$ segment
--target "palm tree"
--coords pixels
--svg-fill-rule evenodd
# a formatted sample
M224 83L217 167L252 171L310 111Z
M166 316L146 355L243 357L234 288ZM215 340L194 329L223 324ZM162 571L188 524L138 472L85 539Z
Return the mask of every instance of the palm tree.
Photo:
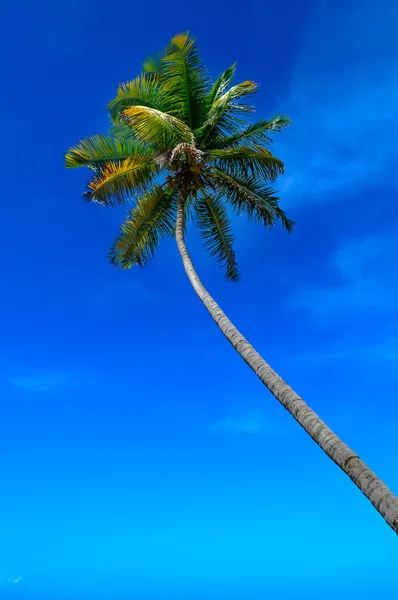
M195 291L224 335L243 359L275 397L331 459L344 471L370 501L394 531L398 534L398 499L367 466L318 416L283 380L264 360L231 322L200 281L185 244L186 221L194 219L198 226L205 246L209 252L224 269L227 280L237 281L239 277L230 218L232 212L245 213L253 220L270 228L279 222L289 233L294 225L279 206L279 201L270 185L284 169L283 163L270 152L271 135L284 129L289 123L287 118L278 116L270 120L248 121L254 109L245 100L256 93L257 85L250 80L233 86L235 65L229 68L212 84L207 71L201 62L194 39L187 33L176 35L160 56L145 62L140 76L118 88L116 98L108 105L112 126L110 135L96 135L83 140L66 154L66 167L87 166L94 172L85 195L89 201L108 206L121 204L135 198L135 206L129 212L120 234L111 248L109 256L113 264L127 269L135 265L145 266L153 256L163 238L174 235L186 273Z

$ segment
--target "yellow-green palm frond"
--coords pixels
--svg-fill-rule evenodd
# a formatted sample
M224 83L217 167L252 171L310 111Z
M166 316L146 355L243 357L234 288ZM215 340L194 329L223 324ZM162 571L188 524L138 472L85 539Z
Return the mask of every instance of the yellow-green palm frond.
M143 71L144 73L155 74L159 74L161 73L162 65L162 55L163 54L159 53L157 54L149 57L144 61L143 66Z
M161 86L161 80L159 74L153 73L144 73L131 81L120 85L117 91L117 95L108 105L108 109L112 120L116 121L123 110L130 106L140 105L162 110L162 106L160 94Z
M107 206L110 206L122 204L131 199L132 195L138 193L145 189L147 185L151 182L157 171L157 166L152 156L140 156L136 155L116 163L108 162L102 167L99 168L95 176L88 184L88 190L84 195L90 201L95 201Z
M232 84L235 75L236 69L236 63L235 63L230 67L219 77L218 77L213 86L207 100L209 109L213 104L213 102L223 95Z
M220 96L215 99L209 109L204 124L194 133L198 144L203 148L211 146L214 140L222 136L231 135L238 135L243 131L246 124L244 119L248 113L252 112L253 108L250 104L238 103L238 100L254 95L257 89L257 84L251 81L246 81L242 83L234 86Z
M73 168L81 166L98 167L102 166L106 162L119 162L131 156L138 155L142 156L151 153L148 149L137 141L133 140L123 140L113 136L108 136L99 134L86 138L80 141L78 145L70 149L65 156L65 165L69 168Z
M222 150L213 150L208 153L213 158L215 166L225 171L233 176L244 177L251 174L257 177L274 181L279 174L283 174L284 170L284 165L282 161L271 154L268 149L258 146L251 147L243 146Z
M212 105L211 110L215 110L227 106L233 109L234 107L232 103L239 99L246 98L252 96L256 93L259 84L249 80L243 82L232 87L216 98Z
M155 147L160 150L171 146L181 142L193 143L193 134L191 130L183 121L172 115L149 107L141 106L130 106L123 111L122 115L123 119L136 134L141 141Z
M138 139L136 134L134 130L125 123L119 120L115 120L110 129L110 135L111 135L121 141L129 141L131 140L136 141L142 144Z
M195 40L187 32L175 35L166 49L162 61L162 92L170 108L170 112L184 121L192 130L201 125L206 113L206 100L210 88L209 77L207 71L201 62Z
M225 269L225 275L227 280L236 281L239 279L239 272L233 247L235 239L232 230L231 222L225 204L220 197L212 197L205 195L200 195L195 203L195 209L202 239L204 240L204 244L212 258Z
M259 120L253 124L247 125L240 131L231 135L225 135L215 139L208 147L210 149L224 149L237 146L242 143L247 144L257 144L262 145L271 144L273 141L269 134L281 131L289 125L290 121L287 117L281 116L277 116L270 120Z
M113 265L122 267L127 269L135 265L144 266L152 259L162 239L173 234L177 207L177 196L176 192L156 184L152 189L138 199L137 206L129 212L127 219L121 228L121 232L110 250L109 259Z
M232 176L221 170L214 168L212 171L211 183L213 187L221 197L224 197L238 214L247 214L249 218L256 222L262 223L267 227L272 227L278 220L289 233L293 230L294 222L287 218L284 211L279 206L279 199L275 194L273 190L260 181L253 175L241 178Z

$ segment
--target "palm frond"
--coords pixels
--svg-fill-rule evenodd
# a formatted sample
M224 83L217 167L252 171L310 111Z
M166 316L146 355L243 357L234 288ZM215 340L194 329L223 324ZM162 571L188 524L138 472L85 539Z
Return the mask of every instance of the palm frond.
M149 57L144 61L143 65L143 69L144 73L156 74L160 74L161 73L162 65L162 55L163 54L159 53L157 54Z
M256 93L258 86L255 82L248 80L243 82L232 87L221 95L217 97L212 106L212 109L219 107L229 106L231 102L254 95Z
M67 168L73 168L81 166L99 167L106 162L119 162L131 156L137 155L141 156L149 154L149 150L137 141L133 140L120 139L113 136L108 136L100 134L86 138L80 141L78 145L70 149L65 156L65 164Z
M111 135L121 141L128 141L132 140L135 141L139 141L135 132L131 127L121 120L116 119L110 129L110 135Z
M155 73L144 73L129 82L121 84L118 89L116 97L108 104L108 108L112 121L117 120L122 111L129 106L133 106L140 105L162 110L160 94L161 84L160 76Z
M187 33L174 35L162 59L162 89L164 96L170 107L170 112L188 124L191 129L197 128L202 122L206 112L206 100L209 90L209 77L207 71L201 62L195 40Z
M124 110L122 115L126 122L131 127L142 142L147 143L160 149L167 148L180 142L193 143L193 134L190 128L184 122L172 115L149 107L141 106L130 106Z
M271 120L260 120L247 126L239 132L231 135L227 135L214 140L212 144L208 146L211 149L224 149L236 146L243 142L246 144L249 143L263 145L272 143L273 141L269 134L281 131L289 125L291 121L286 117L278 116Z
M108 162L100 168L94 177L88 184L88 190L84 195L90 201L95 201L107 206L119 205L131 199L132 195L140 192L145 189L156 174L157 166L155 162L151 156L132 156L121 162L114 163Z
M284 170L284 166L283 162L271 154L268 149L258 146L250 147L241 146L224 150L211 150L208 154L213 159L216 166L234 176L244 177L251 174L255 176L273 181L279 174L283 174Z
M199 130L195 131L195 136L199 145L204 148L210 146L215 138L228 135L238 135L243 131L246 123L242 117L246 117L253 109L252 105L239 103L236 101L245 98L255 94L257 88L257 84L251 81L246 81L242 83L234 86L217 98L214 101L209 109L204 123Z
M230 67L217 79L212 87L211 91L208 98L208 106L211 107L214 101L222 95L232 84L236 69L236 63L235 63Z
M195 208L197 219L204 245L209 252L210 256L216 260L225 270L225 275L227 280L236 281L239 279L239 274L233 246L235 239L232 232L232 228L226 207L220 198L201 195L197 200L195 204Z
M295 223L286 217L285 213L279 206L279 199L273 190L262 183L253 175L242 178L234 177L218 169L214 168L212 172L212 178L211 185L219 192L220 196L226 198L234 209L239 214L245 213L255 222L261 222L267 227L271 227L279 220L285 230L291 232Z
M239 276L233 245L234 241L230 217L230 208L270 227L278 221L290 232L294 224L280 208L278 198L266 182L275 180L285 167L267 148L272 141L272 134L281 130L290 122L287 118L278 116L269 121L263 120L248 124L248 117L254 109L247 99L256 93L257 84L248 80L234 86L236 63L226 69L212 85L207 70L202 64L194 38L188 33L176 34L161 53L144 61L142 74L118 87L116 96L108 105L112 127L109 135L95 135L82 140L65 154L66 167L88 166L93 172L85 196L90 201L98 202L105 206L122 204L134 198L138 202L129 213L109 256L112 263L127 268L135 264L143 266L151 259L164 236L174 234L179 190L187 190L186 214L189 221L195 216L205 246L218 263L224 267L227 279L237 280ZM166 168L169 172L164 186L158 186L159 176Z
M126 269L135 265L144 266L152 259L162 239L173 234L176 217L177 199L176 193L159 185L155 186L139 199L136 207L130 211L126 220L121 228L121 232L110 250L109 257L112 264Z

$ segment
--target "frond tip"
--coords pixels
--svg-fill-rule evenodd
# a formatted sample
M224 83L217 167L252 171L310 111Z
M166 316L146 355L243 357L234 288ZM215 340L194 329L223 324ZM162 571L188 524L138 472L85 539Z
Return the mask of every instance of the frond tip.
M166 189L156 184L151 190L138 199L137 206L129 212L128 217L122 226L120 234L111 248L108 256L113 266L120 266L126 269L135 265L142 266L146 265L154 255L162 239L173 234L177 207L177 198L173 190Z
M239 279L239 273L234 251L233 247L235 239L232 232L231 222L228 215L227 209L221 198L212 198L208 196L202 196L196 201L195 208L199 227L201 231L201 236L204 241L204 246L208 249L210 256L214 257L219 264L225 269L225 276L227 280L236 281Z
M158 74L152 73L144 73L131 81L120 85L117 91L117 96L108 104L108 108L112 120L117 120L123 110L130 106L140 105L158 109L162 108L160 97L160 78Z
M286 217L285 213L279 206L279 199L275 194L273 190L265 185L254 176L248 176L243 178L235 177L218 169L213 169L212 178L212 183L220 196L226 198L234 210L239 214L246 213L250 219L257 223L261 223L267 227L273 227L278 220L286 231L291 232L294 226L294 222Z
M135 140L127 139L123 140L113 136L99 135L95 135L80 141L78 145L70 149L65 156L65 166L68 168L73 168L81 166L87 166L91 168L97 168L107 163L120 162L134 155L149 155L148 150L141 144Z
M206 100L210 88L209 77L206 69L201 61L195 39L186 32L174 36L165 51L162 60L162 93L170 107L170 112L180 118L193 130L200 126L206 114Z
M130 199L132 194L141 192L150 182L155 174L157 168L155 163L149 156L132 156L119 163L108 162L96 172L95 176L88 184L88 190L85 195L88 200L95 201L107 206L122 204Z
M213 144L208 147L214 149L226 149L237 146L244 142L245 145L256 144L266 146L273 143L272 134L283 130L290 124L290 120L286 117L278 116L270 120L260 120L244 127L240 131L231 134L231 132L214 140Z
M257 177L272 181L276 179L278 175L284 173L284 165L282 161L271 154L268 149L257 145L253 147L242 146L226 149L228 150L214 150L210 152L216 166L229 174L236 175L243 177L251 174Z

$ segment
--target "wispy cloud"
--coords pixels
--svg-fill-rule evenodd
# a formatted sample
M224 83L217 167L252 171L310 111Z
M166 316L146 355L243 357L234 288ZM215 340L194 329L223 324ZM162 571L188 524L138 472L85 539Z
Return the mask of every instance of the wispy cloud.
M34 373L15 375L8 378L9 383L26 391L34 393L43 392L51 392L73 388L77 383L77 375L69 371L56 369L49 369Z
M4 570L0 570L0 586L5 586L16 585L20 584L23 580L23 576L17 576L11 575Z
M293 125L284 137L287 176L281 182L283 197L294 202L322 201L326 192L339 200L338 192L357 188L382 177L387 178L397 164L395 130L398 124L398 81L395 73L398 56L395 28L391 25L398 20L398 5L388 0L380 0L377 12L372 3L361 2L347 3L334 2L318 4L303 40L302 50L293 69L291 84L292 93L289 101L284 103L284 110L293 118ZM334 31L328 42L323 36L326 30Z
M397 309L398 303L398 287L396 283L394 274L395 270L393 257L398 253L398 244L394 238L366 238L346 241L339 247L331 258L329 266L338 276L338 281L328 286L299 289L290 302L294 305L303 308L310 312L315 316L323 317L330 314L368 312L388 313Z
M370 363L381 362L386 366L390 363L395 364L398 360L398 335L396 335L374 342L360 343L356 340L344 337L326 351L320 351L304 353L300 355L296 354L292 360L301 362L310 363L326 364L333 362L340 362L360 363L367 369Z
M127 273L123 272L115 277L111 285L108 280L102 285L90 286L85 293L86 301L90 304L94 302L97 306L107 308L115 306L119 304L121 298L139 298L144 302L155 302L159 299L151 290L147 288L140 277L140 273L135 272Z
M275 435L279 435L287 432L289 428L287 424L258 412L252 412L238 416L229 416L216 422L211 429L213 433L228 434L264 435L271 437Z

